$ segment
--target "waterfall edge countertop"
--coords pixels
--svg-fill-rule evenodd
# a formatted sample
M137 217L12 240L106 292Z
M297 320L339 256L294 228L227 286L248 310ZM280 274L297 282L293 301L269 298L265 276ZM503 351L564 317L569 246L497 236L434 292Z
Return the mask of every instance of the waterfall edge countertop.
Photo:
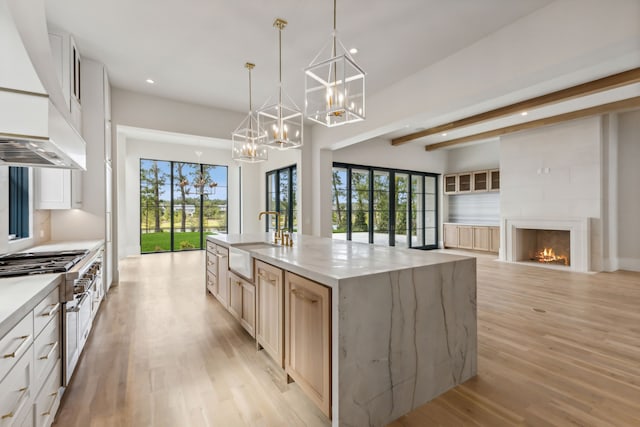
M0 279L0 338L4 335L24 317L29 311L33 310L42 299L58 285L62 283L62 273L50 273L10 277ZM20 252L32 252L55 251L88 249L93 251L103 244L104 240L87 240L83 241L49 241Z
M470 257L412 249L376 245L304 235L293 234L294 247L278 246L248 250L255 258L309 278L330 287L336 287L340 280L420 267L464 260ZM273 236L269 233L247 234L209 235L207 240L225 247L246 243L267 242L273 243Z

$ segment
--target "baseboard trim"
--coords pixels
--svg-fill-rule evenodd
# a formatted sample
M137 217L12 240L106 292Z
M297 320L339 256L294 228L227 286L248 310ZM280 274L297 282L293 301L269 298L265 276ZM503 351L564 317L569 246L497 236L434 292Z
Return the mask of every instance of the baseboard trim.
M619 258L618 261L618 265L619 269L624 270L635 271L640 272L640 259L634 258Z

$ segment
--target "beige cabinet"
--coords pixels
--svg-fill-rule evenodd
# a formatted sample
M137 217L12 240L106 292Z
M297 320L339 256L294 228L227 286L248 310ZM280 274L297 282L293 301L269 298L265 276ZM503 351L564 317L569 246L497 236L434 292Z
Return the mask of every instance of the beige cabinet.
M206 265L206 289L214 295L225 308L229 308L229 300L228 257L228 249L222 246L207 242Z
M458 174L458 183L457 192L460 193L466 193L472 191L472 175L474 175L471 172L467 173L462 173Z
M213 243L207 242L206 257L206 266L205 270L206 278L206 288L212 295L217 296L218 292L217 269L217 261L215 245Z
M473 249L473 226L458 226L458 247L466 249Z
M492 252L498 253L499 252L500 244L500 227L489 227L490 243L489 247L489 251Z
M255 259L255 279L257 295L257 323L256 338L258 343L280 366L284 368L284 305L283 272L281 269Z
M252 337L255 337L256 321L256 298L255 285L247 281L243 280L242 283L242 308L240 320L241 325L243 326Z
M443 178L443 183L444 189L443 187L444 194L455 194L457 191L457 176L456 174L452 174L450 175L445 175Z
M285 272L285 366L286 372L327 416L331 418L331 290L327 287L289 272Z
M444 247L450 247L454 248L458 247L458 226L454 224L443 224L444 238Z
M500 171L499 169L496 169L488 171L489 175L489 191L499 191L500 189Z
M489 228L485 226L472 226L473 232L473 249L476 250L488 251L490 246L490 239Z
M487 191L489 186L488 179L488 171L478 171L473 173L473 192L480 192Z
M242 284L243 280L238 276L231 271L229 274L229 291L228 306L228 310L235 318L239 320L242 315Z
M459 248L498 253L500 242L500 227L476 225L466 225L451 223L443 223L444 239L444 248Z

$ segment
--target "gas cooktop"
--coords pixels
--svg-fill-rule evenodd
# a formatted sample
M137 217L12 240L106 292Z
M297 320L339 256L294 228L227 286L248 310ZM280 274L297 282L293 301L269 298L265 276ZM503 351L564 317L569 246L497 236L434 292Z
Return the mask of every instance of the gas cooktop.
M0 257L0 277L8 277L35 274L53 273L66 272L81 260L89 251L87 250L71 250L69 251L43 252L28 252L11 254Z

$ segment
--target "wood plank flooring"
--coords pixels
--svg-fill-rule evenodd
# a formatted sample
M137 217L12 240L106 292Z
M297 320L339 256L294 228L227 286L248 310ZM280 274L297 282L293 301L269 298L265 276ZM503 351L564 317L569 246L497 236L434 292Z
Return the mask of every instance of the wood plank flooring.
M204 294L204 252L189 252L132 257L121 263L121 283L111 290L94 324L94 328L56 419L56 426L326 426L328 422L294 384L286 385L267 358L255 351L254 342L213 297ZM588 275L501 263L485 255L478 255L478 319L479 351L478 376L394 422L390 426L496 426L519 425L542 426L640 426L640 273L623 272Z

